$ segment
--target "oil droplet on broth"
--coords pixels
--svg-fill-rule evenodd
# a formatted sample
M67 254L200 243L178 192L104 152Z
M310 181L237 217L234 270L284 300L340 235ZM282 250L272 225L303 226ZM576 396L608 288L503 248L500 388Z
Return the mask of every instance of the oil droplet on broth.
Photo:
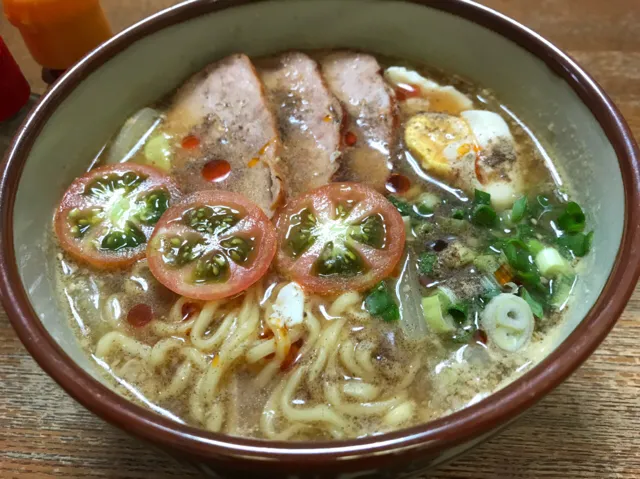
M193 135L189 135L184 138L181 143L182 148L189 150L195 149L196 148L200 145L200 141L197 137Z
M347 146L353 146L356 144L357 140L357 136L352 132L347 132L344 139Z
M401 174L392 174L388 179L386 183L386 188L389 192L394 193L400 193L398 194L406 193L410 189L411 185L410 179Z
M398 84L395 89L396 96L399 101L404 101L409 98L418 97L421 95L421 91L419 87L420 86L408 84Z
M228 161L224 160L212 160L205 164L202 170L202 175L204 179L210 182L217 182L224 181L230 174L231 170L231 166Z
M149 323L153 318L153 312L150 306L146 304L141 303L132 307L129 311L127 315L127 322L133 326L137 328L142 327Z

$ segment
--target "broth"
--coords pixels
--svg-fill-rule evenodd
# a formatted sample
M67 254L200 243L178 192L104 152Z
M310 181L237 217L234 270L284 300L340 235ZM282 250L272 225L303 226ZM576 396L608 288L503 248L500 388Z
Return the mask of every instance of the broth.
M254 60L258 74L246 69L247 57L235 56L208 67L167 99L133 117L107 146L91 169L110 163L153 165L169 175L143 196L132 197L150 179L145 169L126 178L117 170L83 185L95 198L56 215L58 291L80 342L119 393L177 421L237 436L289 440L318 440L363 437L427 422L477 402L530 369L549 352L577 281L576 266L591 244L581 209L569 201L570 191L538 141L492 92L450 74L392 59L349 52L311 52ZM200 190L239 192L249 198L230 205L197 202L166 220L180 204L176 197ZM251 281L241 274L257 269L270 246L269 225L277 219L278 252ZM326 218L312 198L336 198ZM220 256L199 252L216 235ZM315 262L305 271L296 264L317 249ZM91 261L83 257L89 247L105 256ZM106 220L112 229L103 238L96 232ZM204 235L195 239L183 232L188 226ZM244 207L245 200L259 205L263 214ZM260 110L262 85L266 90L266 110ZM361 68L354 82L346 67ZM252 221L259 225L245 234L242 229ZM68 222L71 238L60 239ZM221 106L215 88L229 102ZM384 78L376 71L377 62L385 68ZM219 293L226 286L236 288L229 294ZM368 185L350 187L344 180ZM257 80L256 106L251 105Z

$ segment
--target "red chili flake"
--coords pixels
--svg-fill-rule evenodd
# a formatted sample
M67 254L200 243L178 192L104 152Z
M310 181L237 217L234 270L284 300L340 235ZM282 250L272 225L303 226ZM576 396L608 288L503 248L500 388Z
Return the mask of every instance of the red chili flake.
M190 302L186 302L182 304L181 312L182 316L182 320L185 321L189 319L195 314L199 313L200 312L200 308L197 304Z
M202 170L202 175L205 180L212 182L217 182L225 180L229 175L231 171L231 165L225 160L212 160L205 164Z
M345 139L345 144L350 147L355 145L357 141L357 136L352 132L350 131L345 134L344 141Z
M486 344L488 340L488 337L485 331L481 329L478 329L474 334L473 339L477 342L481 342L482 344Z
M487 177L480 163L481 159L480 155L476 154L476 159L474 165L474 170L477 178L480 183L484 185L487 181Z
M283 361L280 366L280 371L287 371L291 369L295 365L299 358L299 353L302 346L302 340L298 340L298 341L292 344L287 355Z
M196 148L200 145L200 141L197 137L193 135L189 135L183 139L181 144L182 148L189 150L195 149Z
M153 312L151 307L145 304L141 303L132 307L129 311L127 315L127 319L128 323L137 328L142 327L149 323L153 318Z
M404 101L408 99L408 98L417 97L421 95L421 91L419 86L411 84L398 84L395 89L396 96L399 101Z
M407 192L411 186L411 182L408 177L401 174L392 174L388 179L386 183L386 188L389 192L402 194Z

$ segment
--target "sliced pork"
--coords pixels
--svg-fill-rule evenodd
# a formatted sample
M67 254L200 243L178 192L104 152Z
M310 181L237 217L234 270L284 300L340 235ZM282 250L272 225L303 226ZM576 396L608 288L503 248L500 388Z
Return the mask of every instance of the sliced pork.
M384 189L385 183L389 173L389 155L394 142L395 104L394 94L382 78L380 65L373 56L361 53L344 51L327 55L321 61L322 72L330 89L343 105L347 116L342 165L344 165L339 174L342 179L364 182L380 190Z
M341 104L328 89L321 75L317 62L304 53L292 52L265 61L257 66L265 88L266 95L277 118L280 136L283 144L282 155L283 170L286 172L288 196L292 197L329 182L338 169L340 152L341 130L343 116Z
M241 193L260 206L270 217L279 204L283 193L282 174L279 167L281 145L276 122L264 94L262 84L250 60L245 54L231 56L210 65L195 75L177 92L166 114L165 131L175 138L197 139L184 144L188 147L179 148L173 160L173 171L185 193L209 188L230 190Z

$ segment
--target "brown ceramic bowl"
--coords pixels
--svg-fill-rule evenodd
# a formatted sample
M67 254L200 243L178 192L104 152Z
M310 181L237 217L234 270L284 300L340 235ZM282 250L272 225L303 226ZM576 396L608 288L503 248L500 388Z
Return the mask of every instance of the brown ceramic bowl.
M0 282L3 303L21 340L40 365L74 398L101 417L133 435L198 464L209 474L239 472L256 477L378 477L396 472L413 473L437 465L482 441L525 411L568 377L596 348L616 322L632 292L640 271L640 167L637 148L622 117L603 91L576 63L541 37L504 16L466 0L349 0L263 1L193 0L146 19L98 48L72 69L48 92L21 127L4 162L0 187ZM130 402L109 389L76 343L66 318L54 298L49 250L43 247L50 230L52 208L74 176L80 174L99 149L130 113L162 96L203 65L235 50L257 55L293 48L342 47L362 49L434 65L489 86L537 135L576 188L577 200L585 205L596 233L593 253L586 262L591 274L584 276L557 346L548 357L518 380L479 403L431 423L375 437L337 442L276 442L228 437L181 425Z

